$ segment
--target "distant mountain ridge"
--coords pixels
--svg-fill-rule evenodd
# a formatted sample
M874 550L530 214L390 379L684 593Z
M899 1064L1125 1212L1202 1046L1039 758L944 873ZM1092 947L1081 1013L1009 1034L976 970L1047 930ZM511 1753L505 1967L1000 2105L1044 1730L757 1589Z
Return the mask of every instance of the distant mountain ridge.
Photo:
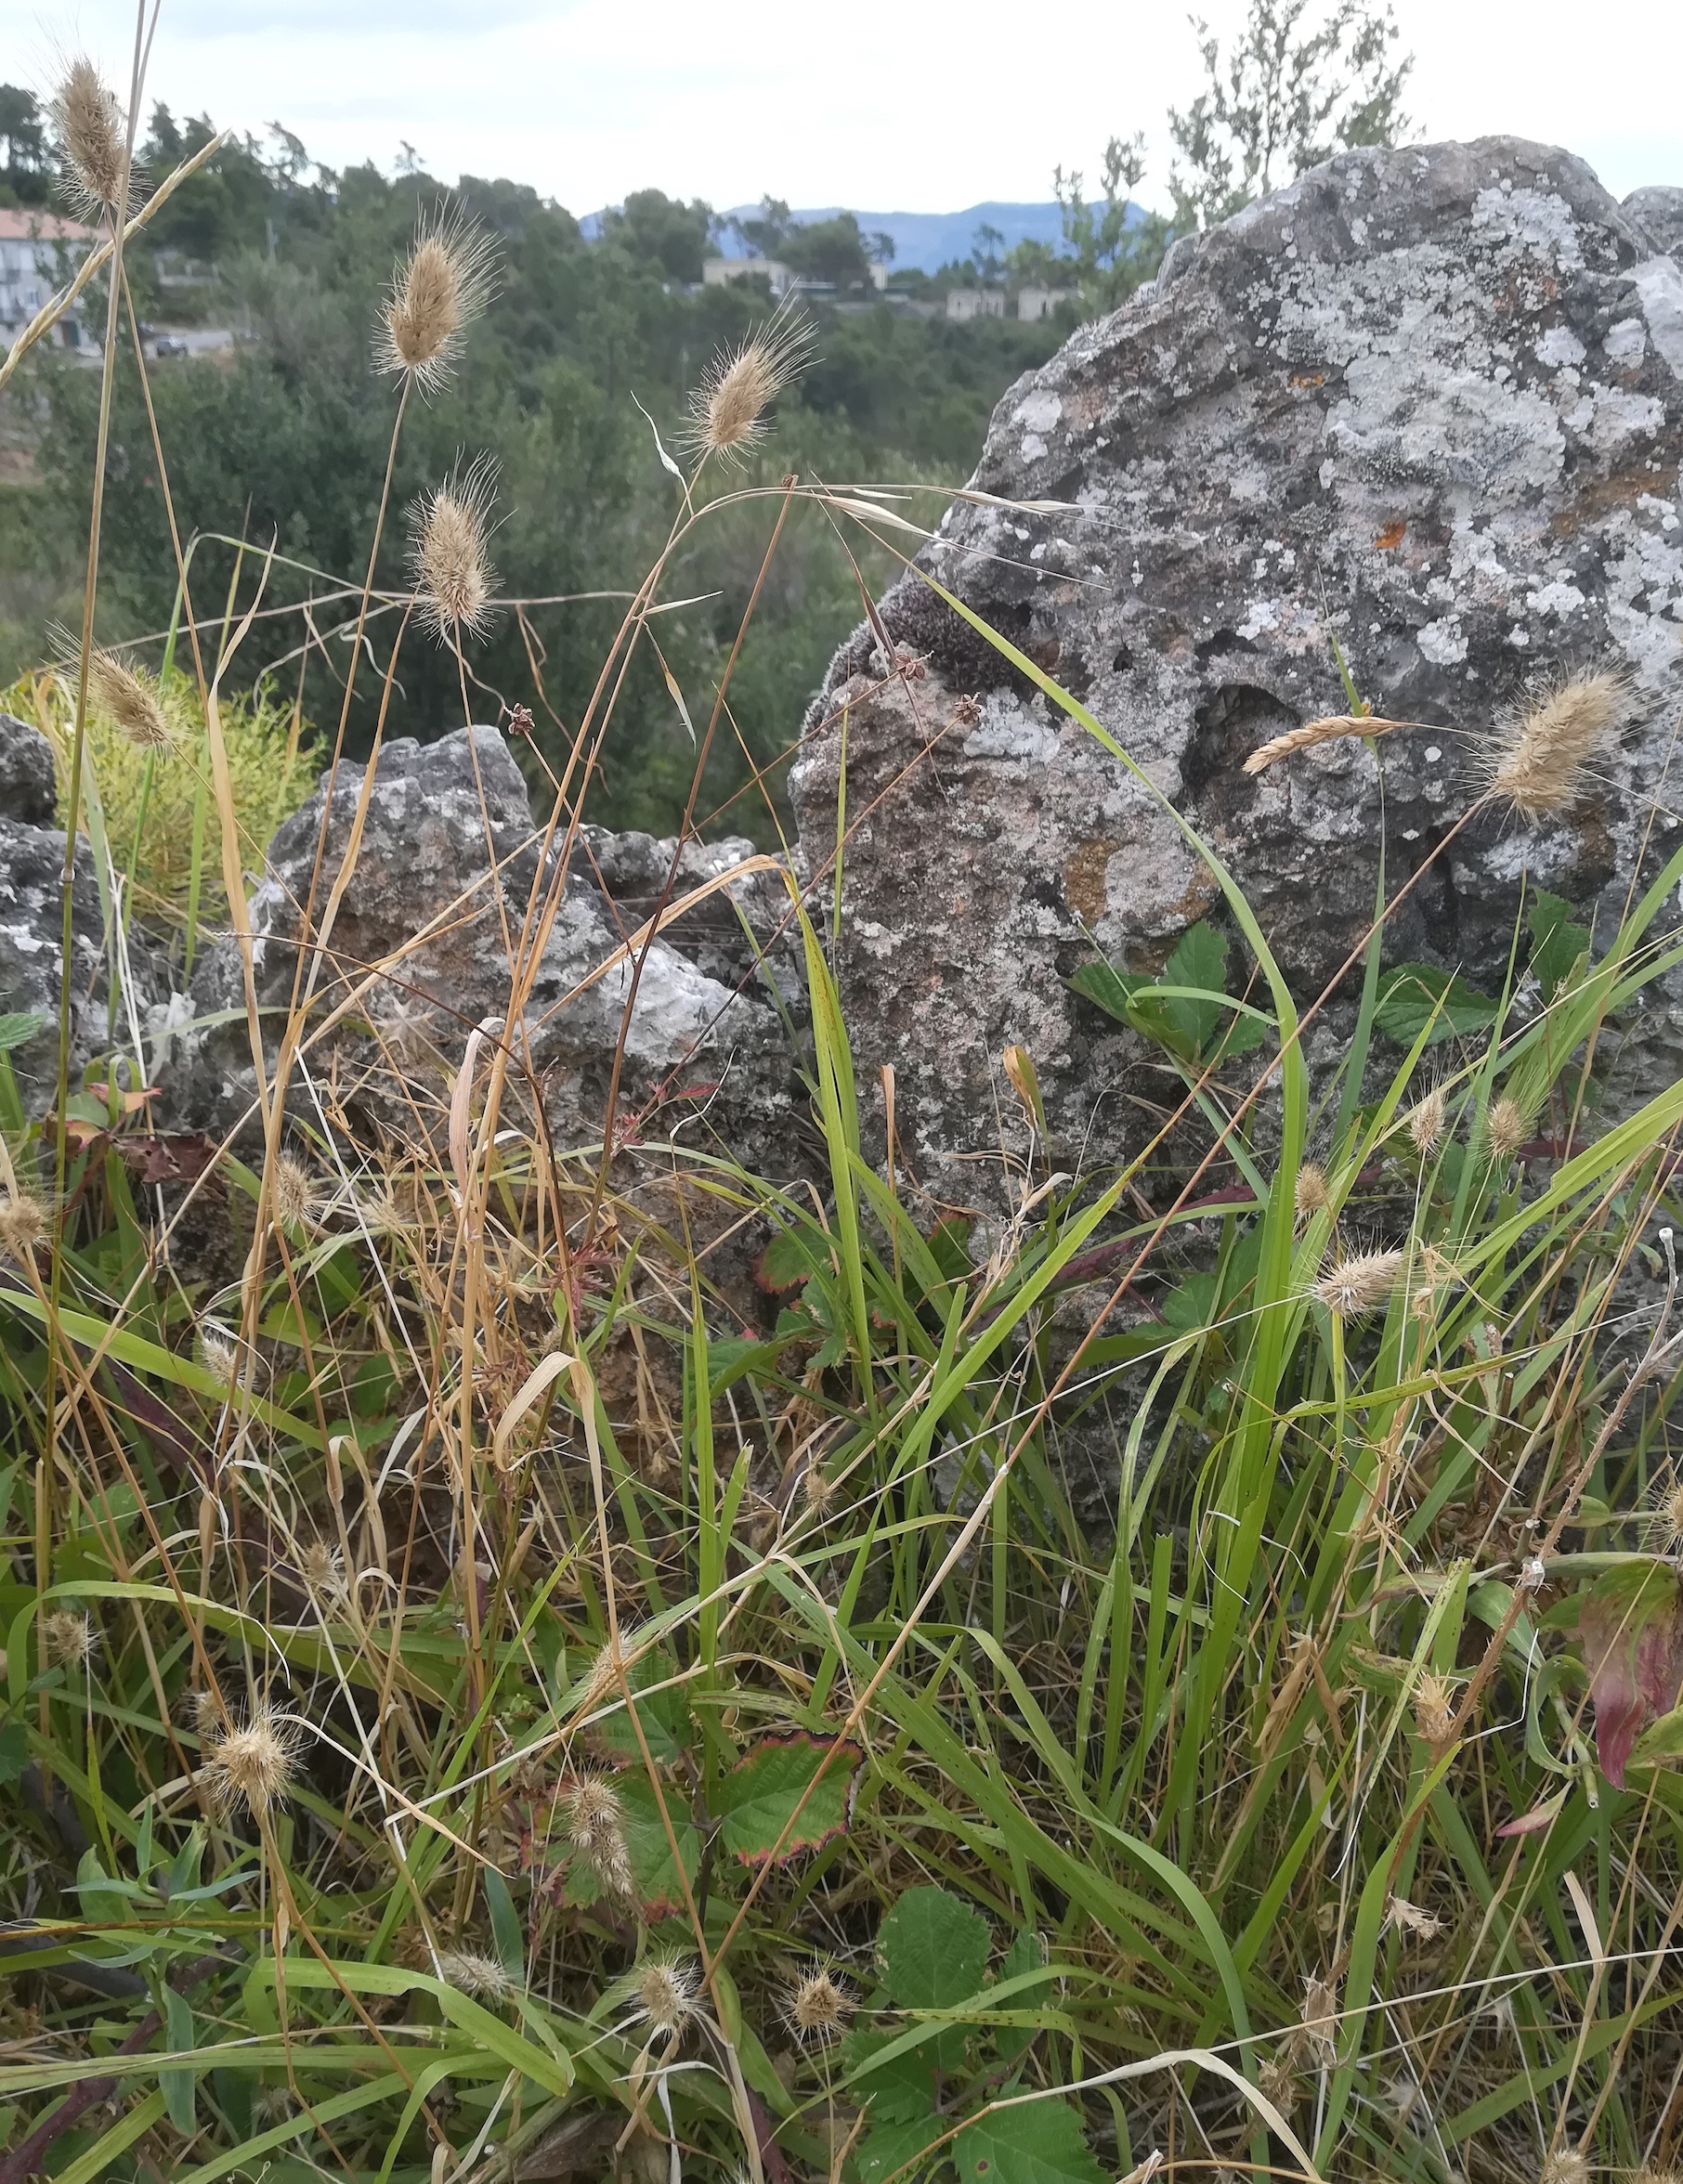
M977 229L985 225L998 230L1005 241L991 246L999 254L1022 241L1034 240L1062 254L1064 250L1061 210L1057 202L1034 203L988 201L951 213L871 212L836 206L795 209L790 216L802 226L831 218L843 209L852 211L865 234L886 233L895 245L891 267L935 274L943 265L968 258L977 240ZM720 238L721 248L727 256L750 254L734 232L727 230ZM747 205L732 208L723 218L750 218L758 215L759 206Z

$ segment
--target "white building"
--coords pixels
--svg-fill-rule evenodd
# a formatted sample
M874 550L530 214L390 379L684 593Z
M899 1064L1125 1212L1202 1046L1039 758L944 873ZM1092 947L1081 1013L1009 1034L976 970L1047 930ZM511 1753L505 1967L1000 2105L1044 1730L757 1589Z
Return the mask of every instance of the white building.
M956 287L948 290L946 297L946 316L949 320L967 321L981 318L1003 318L1005 313L1005 294L1001 289Z
M1063 298L1073 292L1066 289L1054 290L1039 285L1025 285L1018 291L1017 316L1023 321L1038 321L1050 317Z
M763 279L768 282L772 296L781 298L796 280L790 268L779 261L759 256L730 258L708 257L703 263L703 283L707 286L720 286Z
M0 208L0 346L9 347L59 286L60 247L73 262L100 239L98 230L33 208ZM74 313L59 322L52 338L67 346L83 346L88 336Z

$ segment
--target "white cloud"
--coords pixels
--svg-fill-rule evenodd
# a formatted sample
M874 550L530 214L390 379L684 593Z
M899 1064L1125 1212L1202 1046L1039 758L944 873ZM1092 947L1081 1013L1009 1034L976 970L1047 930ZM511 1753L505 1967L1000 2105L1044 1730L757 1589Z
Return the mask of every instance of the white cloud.
M954 209L984 198L1045 199L1055 163L1095 169L1107 135L1144 127L1155 162L1142 195L1161 198L1167 172L1164 110L1196 91L1196 53L1179 4L1125 12L1112 0L1064 0L1057 9L1030 9L1014 0L852 0L845 10L789 6L786 0L164 0L147 95L253 131L281 120L331 165L369 157L388 164L408 139L439 176L508 174L582 213L646 185L725 205L772 192L797 203L849 202L868 209ZM1564 144L1585 156L1618 195L1644 182L1683 181L1683 12L1669 0L1620 0L1592 20L1564 0L1397 0L1397 16L1418 61L1407 105L1430 136L1512 133ZM79 0L73 19L43 16L41 46L80 38L124 82L134 28L131 0ZM1240 20L1244 0L1212 0L1207 10L1220 32Z

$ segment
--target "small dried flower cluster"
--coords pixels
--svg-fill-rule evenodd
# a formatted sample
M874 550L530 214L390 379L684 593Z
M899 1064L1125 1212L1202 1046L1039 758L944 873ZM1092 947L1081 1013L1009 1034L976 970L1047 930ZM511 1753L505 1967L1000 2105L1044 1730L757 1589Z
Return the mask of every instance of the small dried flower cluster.
M810 1967L788 1990L783 2013L789 2029L801 2042L827 2047L840 2038L858 2004L850 1985L826 1962Z
M67 1668L84 1668L91 1659L96 1646L96 1634L91 1618L85 1615L64 1610L56 1610L45 1616L41 1627L43 1650L51 1663Z
M377 358L379 369L404 375L428 391L442 382L459 355L466 327L482 312L494 289L493 247L489 238L461 214L439 213L421 224L408 258L397 268L383 311Z
M1338 1320L1359 1319L1385 1305L1395 1288L1404 1263L1404 1253L1393 1249L1347 1254L1335 1257L1314 1282L1312 1294Z
M133 176L125 185L126 116L89 58L81 55L71 61L49 104L64 181L71 198L88 212L127 210L125 201Z
M410 564L416 586L420 618L441 641L458 643L486 628L497 582L487 548L487 519L496 490L496 468L489 459L482 456L452 476L417 507L412 521Z
M0 1190L0 1254L18 1261L45 1242L49 1233L48 1211L41 1200L27 1190Z
M1507 804L1523 818L1533 819L1557 812L1576 800L1585 768L1617 726L1623 708L1623 690L1617 676L1600 672L1573 678L1520 714L1498 735L1492 756L1488 795Z
M686 447L702 460L711 454L737 462L763 439L768 429L764 413L800 370L810 354L810 330L803 320L781 316L713 363L692 396Z
M496 2002L504 2001L519 1992L519 1983L497 1959L480 1952L464 1951L441 1951L437 1960L438 1976L446 1984L473 1998Z
M634 1884L625 1835L623 1809L618 1794L604 1775L589 1775L581 1778L565 1792L562 1803L564 1830L570 1844L587 1862L601 1886L609 1894L628 1899L634 1895Z
M229 1728L214 1730L206 1739L205 1755L209 1791L214 1808L224 1818L232 1818L243 1808L260 1820L283 1800L295 1774L301 1741L300 1724L264 1703L255 1708L247 1720Z
M1425 1941L1436 1938L1442 1930L1442 1921L1438 1916L1393 1893L1388 1901L1384 1925L1409 1938Z
M674 2036L681 2032L691 2012L699 1983L698 1968L693 1959L666 1956L648 1959L640 1969L634 1979L636 2015L651 2028L651 2033Z

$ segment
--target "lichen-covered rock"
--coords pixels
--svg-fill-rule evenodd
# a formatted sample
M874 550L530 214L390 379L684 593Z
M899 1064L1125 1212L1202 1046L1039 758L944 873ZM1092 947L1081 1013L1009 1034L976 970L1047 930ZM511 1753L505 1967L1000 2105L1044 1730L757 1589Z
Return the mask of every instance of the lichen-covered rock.
M1211 876L1152 792L1161 791L1233 867L1303 1003L1341 966L1371 919L1382 838L1393 894L1476 799L1478 739L1507 708L1563 670L1614 667L1626 678L1625 725L1572 814L1533 826L1489 810L1430 867L1390 924L1390 957L1428 957L1499 986L1523 878L1567 896L1609 932L1639 863L1649 871L1679 837L1674 739L1683 682L1683 278L1654 240L1664 205L1624 213L1577 159L1512 139L1343 154L1210 233L1177 243L1157 281L1010 390L994 417L972 498L952 507L920 564L1094 712L1147 776L1134 776L909 573L881 604L891 659L868 624L836 656L790 784L810 868L829 857L844 737L849 843L838 968L864 1082L894 1064L899 1131L928 1174L963 1192L966 1157L998 1151L1016 1111L998 1063L1009 1041L1036 1060L1061 1165L1102 1164L1138 1146L1168 1083L1135 1041L1063 984L1095 950L1129 968L1155 970L1188 923L1224 914ZM1242 762L1265 739L1313 717L1348 711L1334 641L1375 712L1424 724L1377 746L1331 741L1253 779ZM1651 1089L1683 1066L1683 988L1673 982L1635 1020L1621 1071L1627 1086ZM1338 1013L1317 1034L1335 1052Z
M40 1023L33 1034L10 1046L8 1059L27 1112L37 1117L52 1108L58 1086L66 838L54 825L56 781L51 748L37 728L0 713L0 1016L36 1018ZM116 1047L135 1060L136 1031L142 1049L166 982L146 937L137 930L125 936L124 956L131 994L113 1029L109 1008L108 942L92 853L86 839L78 839L72 870L69 1085L78 1090L85 1065Z
M302 994L319 1020L357 989L365 989L332 1041L359 1088L348 1097L372 1128L393 1115L394 1074L455 1069L476 1026L501 1035L511 1008L514 963L524 969L515 1076L539 1091L558 1150L599 1148L615 1052L625 1029L618 1133L648 1139L711 1128L739 1150L773 1162L792 1113L789 1044L731 897L769 941L776 898L750 875L689 913L648 946L631 1008L632 963L609 961L656 908L674 845L584 827L563 881L556 851L534 824L525 782L501 734L480 726L424 746L400 738L381 751L352 871L321 946L320 932L354 826L365 771L349 762L279 828L268 848L266 878L250 901L255 996L273 1033ZM234 1127L253 1097L243 960L232 937L219 941L192 982L195 1018L238 1017L185 1039L171 1078L174 1109L195 1124ZM751 843L686 847L673 898L752 854ZM313 891L310 945L299 945Z

